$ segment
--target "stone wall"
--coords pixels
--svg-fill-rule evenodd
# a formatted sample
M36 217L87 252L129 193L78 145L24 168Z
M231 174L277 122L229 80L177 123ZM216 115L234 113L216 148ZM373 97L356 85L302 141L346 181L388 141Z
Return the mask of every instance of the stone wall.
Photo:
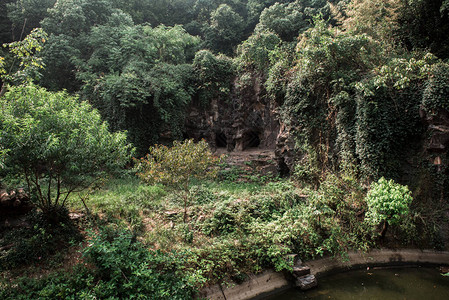
M265 149L275 151L277 161L281 172L288 173L288 169L293 166L294 158L294 142L290 139L288 128L279 121L278 112L279 105L268 97L259 77L251 76L251 82L242 87L235 83L229 99L212 99L208 107L202 107L194 102L189 108L185 124L185 138L205 139L213 149L224 148L228 151L245 151L251 149Z

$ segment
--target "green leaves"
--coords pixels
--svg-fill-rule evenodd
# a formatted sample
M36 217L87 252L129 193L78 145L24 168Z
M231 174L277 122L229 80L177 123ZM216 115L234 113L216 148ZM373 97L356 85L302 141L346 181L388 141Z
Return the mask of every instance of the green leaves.
M422 105L426 111L435 113L440 109L444 109L449 111L449 64L441 62L432 66L430 75L428 80L426 83L426 87L423 94Z
M41 208L47 211L51 206L63 205L69 194L89 187L93 182L109 173L116 171L131 159L132 147L126 143L126 136L123 132L109 133L107 124L101 121L99 114L87 102L81 102L64 92L52 93L32 85L11 88L0 101L1 108L0 115L0 138L5 148L10 150L4 157L5 170L10 174L23 176L31 190L37 194Z
M231 54L233 50L233 47L239 43L243 34L244 26L244 19L238 14L227 4L221 4L216 10L211 13L210 23L210 27L204 27L204 31L207 47L214 50L227 54Z
M224 55L220 55L216 56L208 50L200 50L195 55L193 63L193 67L197 80L198 87L196 92L199 94L200 102L203 106L207 107L213 98L227 99L231 92L232 84L232 80L234 76L234 67L232 59Z
M192 178L204 178L213 177L216 173L216 169L211 167L217 162L217 158L213 156L207 143L203 140L197 143L192 140L187 140L183 142L175 141L171 148L161 145L151 147L148 155L140 160L136 168L139 177L144 181L150 184L158 183L173 187L180 189L188 189L188 184Z
M398 225L404 217L409 213L409 206L413 199L407 186L403 186L394 182L393 180L387 180L383 177L378 180L378 182L371 183L371 188L365 199L368 206L368 211L366 215L366 220L369 224L376 225L386 222L391 225Z
M41 29L43 28L37 28L32 30L30 34L26 36L24 40L5 44L4 47L9 47L10 51L19 62L19 66L11 65L7 73L4 66L4 59L0 56L0 76L2 80L9 83L18 84L26 82L30 82L40 76L39 69L43 69L44 65L42 59L36 55L43 49L43 44L46 42L47 36L46 32Z
M162 25L155 28L145 25L133 25L125 22L94 27L89 37L89 44L94 50L87 60L78 62L82 71L78 73L78 78L84 81L83 92L84 97L90 99L114 130L128 130L130 139L138 149L139 153L144 153L148 146L157 142L159 134L164 131L171 131L173 138L180 138L184 122L184 111L194 92L192 85L193 70L187 63L191 60L200 40L188 34L181 26L167 27Z
M159 183L183 192L184 204L184 223L187 219L187 208L189 200L189 183L192 178L202 179L215 177L217 171L216 166L218 162L218 158L212 155L208 144L203 140L197 143L190 139L183 142L174 141L173 146L170 148L162 145L158 145L150 148L150 152L146 157L136 161L137 165L135 169L139 177L145 182L149 184L155 184Z

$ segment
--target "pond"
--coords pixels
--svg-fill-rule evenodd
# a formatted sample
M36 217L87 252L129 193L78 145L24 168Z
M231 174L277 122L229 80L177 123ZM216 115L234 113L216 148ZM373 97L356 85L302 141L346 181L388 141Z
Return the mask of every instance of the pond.
M263 299L268 300L331 299L380 299L384 300L391 299L415 299L419 300L424 299L445 300L449 299L449 277L442 276L437 268L402 268L398 269L394 268L382 269L368 269L346 272L324 277L318 279L318 287L309 291L305 292L296 289L292 289Z

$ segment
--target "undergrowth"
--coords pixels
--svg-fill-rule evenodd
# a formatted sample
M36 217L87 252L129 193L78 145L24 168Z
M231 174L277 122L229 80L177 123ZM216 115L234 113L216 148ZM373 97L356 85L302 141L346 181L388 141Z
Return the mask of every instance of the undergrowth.
M330 255L344 258L348 250L367 250L375 246L379 238L379 228L374 227L364 219L368 208L365 199L367 188L351 177L328 174L316 188L298 187L292 180L282 179L267 182L259 181L233 181L219 179L215 181L193 181L189 189L190 205L185 223L183 213L183 200L180 195L161 186L145 186L130 178L112 181L85 199L93 223L88 226L87 243L82 248L84 264L79 265L70 273L55 273L44 279L27 281L4 282L1 298L37 298L41 297L68 298L97 298L144 297L158 299L189 299L201 287L215 283L240 282L250 275L271 267L277 271L291 271L293 266L288 254L296 253L303 259L313 258ZM402 220L400 224L391 227L391 236L410 236L409 242L404 238L401 243L409 243L417 238L415 223L420 217L414 212ZM72 210L86 211L83 205L76 199L71 199Z

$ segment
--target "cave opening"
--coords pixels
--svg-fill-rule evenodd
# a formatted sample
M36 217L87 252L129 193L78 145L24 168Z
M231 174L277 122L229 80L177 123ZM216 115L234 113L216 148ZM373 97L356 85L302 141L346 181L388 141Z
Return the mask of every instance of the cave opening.
M216 135L215 141L217 149L218 148L226 148L227 146L227 140L226 135L222 132L218 133Z
M281 158L278 162L278 172L280 177L284 178L290 176L290 169L286 163L284 158Z
M245 140L246 147L244 148L255 148L259 147L261 142L259 136L256 132L252 131L250 132L248 132L246 136L246 142Z

